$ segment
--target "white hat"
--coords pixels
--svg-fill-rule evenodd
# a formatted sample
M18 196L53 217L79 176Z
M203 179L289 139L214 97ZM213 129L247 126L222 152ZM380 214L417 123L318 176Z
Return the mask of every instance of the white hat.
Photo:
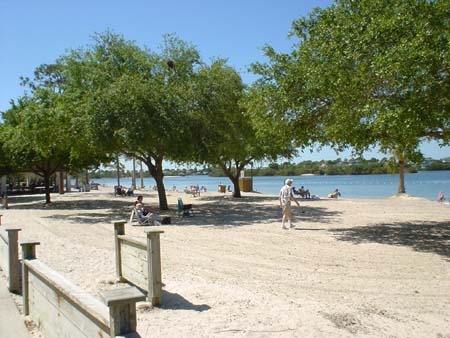
M293 180L289 178L285 180L285 184L289 185L293 183Z

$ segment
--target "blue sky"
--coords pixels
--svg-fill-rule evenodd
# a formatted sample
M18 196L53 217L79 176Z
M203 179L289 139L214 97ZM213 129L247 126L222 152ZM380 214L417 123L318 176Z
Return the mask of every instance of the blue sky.
M272 46L278 51L289 51L293 41L287 37L291 22L295 19L308 14L315 7L325 7L331 4L332 0L296 0L261 1L251 0L205 1L195 0L151 1L137 0L119 1L91 0L65 1L1 0L0 8L0 111L8 110L10 100L18 97L24 92L19 83L19 76L32 76L34 69L41 64L53 62L68 49L80 47L90 43L90 38L94 32L102 32L109 29L122 34L128 39L154 49L160 44L162 35L166 33L176 33L179 37L196 45L204 58L221 57L228 58L230 64L240 71L245 81L250 82L255 78L246 72L247 66L253 62L264 60L261 49L266 43ZM319 152L305 152L301 159L334 159L338 157L349 157L350 152L338 155L330 149L324 149ZM434 143L423 145L422 150L426 156L440 158L450 156L450 147L441 149ZM365 156L383 157L374 151Z

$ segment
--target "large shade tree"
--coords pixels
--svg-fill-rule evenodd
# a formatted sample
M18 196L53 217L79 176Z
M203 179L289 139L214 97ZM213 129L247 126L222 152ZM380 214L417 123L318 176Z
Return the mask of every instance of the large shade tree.
M421 157L419 146L422 141L434 139L444 146L449 143L450 110L450 0L426 1L422 0L389 1L379 0L339 0L327 9L316 9L307 17L293 21L291 35L299 39L289 54L278 53L271 47L266 48L268 64L255 64L253 70L261 75L259 83L273 100L270 104L272 113L280 120L295 125L298 130L308 130L313 141L333 145L338 151L350 145L361 151L377 144L382 151L394 154L397 159L400 180L398 192L405 192L403 167L406 160L418 161Z
M90 121L96 131L97 143L112 153L122 153L140 160L146 164L157 185L160 209L164 210L168 208L163 178L163 160L182 161L192 157L193 146L192 137L193 129L190 123L189 115L194 105L194 97L192 93L192 85L201 63L199 54L196 48L171 35L165 36L163 45L157 52L141 48L131 41L127 41L120 35L107 32L95 37L94 44L85 50L73 51L63 58L68 70L72 88L78 88L80 104L84 107Z
M17 171L18 169L15 165L15 164L11 156L11 155L4 146L4 142L1 136L4 132L4 124L0 124L0 176L8 175L13 173Z
M44 182L46 198L46 203L50 203L50 178L58 171L76 172L89 166L97 165L106 158L104 154L94 142L92 137L93 133L92 129L87 120L81 118L77 106L77 102L66 89L63 64L58 63L47 65L42 65L36 68L34 80L23 78L23 82L31 91L12 103L11 108L2 114L4 124L1 129L0 137L2 145L2 151L6 153L9 164L17 171L30 171L42 177Z
M35 91L34 95L30 97L26 96L21 98L7 111L2 115L5 122L1 135L3 142L3 148L8 154L15 167L19 170L32 172L42 177L44 182L46 199L46 203L50 203L50 178L58 171L67 169L70 161L70 142L66 136L67 130L64 126L68 124L67 117L57 104L56 94L48 90L43 89Z
M273 125L268 125L265 112L251 104L252 96L245 87L239 74L232 68L226 65L225 60L217 60L210 66L202 68L197 79L195 90L196 100L196 113L193 117L196 133L195 138L196 148L194 160L206 162L214 166L220 167L233 184L233 197L241 197L239 179L244 168L252 162L267 159L273 160L280 156L290 156L295 152L289 138L285 137L282 130L273 129Z

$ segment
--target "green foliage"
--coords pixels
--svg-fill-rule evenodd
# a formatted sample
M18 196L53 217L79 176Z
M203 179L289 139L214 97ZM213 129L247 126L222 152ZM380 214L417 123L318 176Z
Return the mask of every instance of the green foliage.
M441 161L435 160L433 161L424 167L424 170L432 171L437 170L450 170L450 161L444 162L446 161Z
M257 83L264 95L260 95L260 99L277 124L286 124L300 146L316 142L332 145L336 150L342 150L350 145L360 152L376 144L386 153L393 151L408 156L414 161L420 161L418 146L424 139L435 139L442 144L448 144L450 121L450 28L450 0L431 1L419 0L393 1L375 0L339 0L330 8L314 10L308 17L293 21L291 35L300 39L289 54L278 54L269 46L264 50L269 58L268 64L256 64L251 68L262 77Z
M210 66L203 66L200 70L195 89L197 109L194 114L194 119L197 126L197 134L195 139L196 147L197 162L205 162L222 169L223 173L231 180L234 186L234 197L240 197L240 191L238 181L241 171L252 161L266 159L275 159L279 155L288 156L294 152L289 141L283 143L280 138L274 136L275 129L270 128L262 133L260 129L262 114L256 109L250 110L250 97L246 91L239 74L226 64L225 60L217 60Z
M74 50L63 58L68 70L67 76L73 90L73 94L85 111L84 115L95 131L94 137L97 145L107 153L124 153L144 162L157 183L161 209L168 209L163 180L162 160L170 160L180 162L193 159L195 133L198 129L193 127L191 116L195 107L195 99L193 88L201 63L200 57L196 48L172 35L165 35L162 47L156 52L140 48L135 42L125 40L121 35L108 32L95 36L94 43L85 50Z
M321 175L351 175L384 174L392 173L389 162L384 160L379 161L375 159L367 160L361 158L356 160L342 161L304 161L297 163L292 163L288 162L281 164L275 163L271 163L266 167L253 169L252 174L254 176L296 176L308 174ZM409 172L416 172L416 170L411 164L407 164L406 169Z

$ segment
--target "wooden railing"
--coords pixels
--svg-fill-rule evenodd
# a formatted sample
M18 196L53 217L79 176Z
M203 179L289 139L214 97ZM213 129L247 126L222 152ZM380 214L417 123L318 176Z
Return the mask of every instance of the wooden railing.
M108 337L129 336L140 337L136 332L136 302L145 300L145 296L135 287L131 287L103 292L104 304L47 266L36 258L36 246L40 243L33 241L21 241L22 253L22 271L23 307L24 315L28 315L46 338L73 337L84 337L88 338L95 337L103 338Z
M19 293L21 292L21 270L18 252L18 232L22 230L18 228L0 226L0 266L6 275L7 279L8 288L10 292Z
M147 299L152 305L156 306L161 305L162 291L161 264L160 243L160 234L165 231L159 230L146 230L147 238L146 242L139 241L132 237L125 235L125 225L126 221L114 222L115 244L116 270L116 277L122 281L127 281L146 291L147 291Z

